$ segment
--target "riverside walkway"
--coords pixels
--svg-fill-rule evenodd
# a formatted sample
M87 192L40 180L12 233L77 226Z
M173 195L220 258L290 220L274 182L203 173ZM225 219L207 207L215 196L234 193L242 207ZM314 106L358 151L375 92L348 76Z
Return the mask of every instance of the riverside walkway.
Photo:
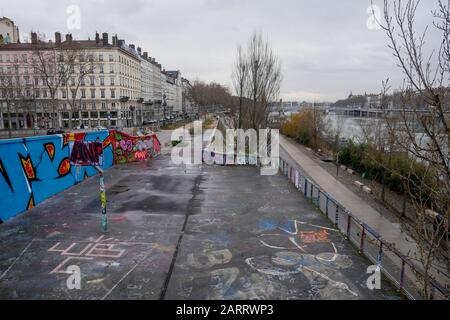
M308 154L309 151L295 142L291 139L280 134L280 155L290 164L305 174L317 185L361 221L365 223L385 240L395 246L396 249L405 256L411 258L410 261L420 270L422 265L418 262L419 256L417 242L402 230L401 222L392 222L387 219L339 181L332 175L324 169L314 160ZM449 284L448 272L447 267L439 262L434 265L431 271L441 285L444 287ZM392 257L392 260L400 270L401 266L401 260Z

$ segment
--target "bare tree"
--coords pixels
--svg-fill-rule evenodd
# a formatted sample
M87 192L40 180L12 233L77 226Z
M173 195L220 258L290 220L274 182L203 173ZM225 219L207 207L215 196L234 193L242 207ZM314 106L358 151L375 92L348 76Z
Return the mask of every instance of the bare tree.
M46 46L41 42L34 45L33 50L32 58L30 62L30 66L34 72L34 74L42 79L44 85L48 91L48 99L51 109L51 126L54 128L59 127L58 119L54 117L57 112L59 104L59 95L58 97L59 90L62 86L70 71L69 66L61 63L59 54L55 47Z
M344 128L345 120L343 116L336 115L335 119L330 117L328 119L324 120L325 126L326 135L331 139L331 149L335 156L336 172L337 176L339 173L339 154L340 142L342 137L342 133Z
M398 93L400 100L396 107L400 110L395 118L389 108L383 107L386 128L396 148L406 153L411 161L410 169L406 173L388 168L395 174L401 176L408 194L416 210L416 218L412 228L405 225L413 235L417 243L418 257L410 257L418 260L423 272L420 279L423 298L429 298L431 293L431 281L437 277L436 270L442 246L446 246L447 254L444 259L444 266L448 264L448 220L450 209L450 174L449 151L450 140L449 123L449 79L449 16L450 0L438 2L438 9L433 13L435 30L442 34L441 40L428 55L425 49L428 27L421 33L416 32L415 17L420 1L412 0L405 3L399 0L391 1L384 0L384 21L380 24L389 39L389 46L401 69L405 76L405 83ZM417 163L424 164L425 170L419 171L415 169Z
M74 112L79 112L79 124L81 127L82 121L81 110L80 106L82 97L79 93L81 87L85 86L85 82L89 75L94 73L95 67L94 57L85 50L74 47L71 47L60 51L63 69L67 69L66 77L63 82L65 86L66 94L66 100L69 105L69 129L72 129L73 125L72 116Z
M0 101L6 108L7 113L8 117L7 121L8 123L8 136L11 137L12 123L11 114L13 110L17 117L19 106L21 102L22 94L22 88L21 79L17 76L15 78L13 71L14 68L10 66L6 69L8 70L0 75Z
M248 71L248 65L246 57L244 52L242 46L238 46L237 54L234 68L232 73L232 77L234 89L236 94L238 98L238 110L237 115L238 119L237 123L237 127L240 128L242 127L242 111L244 100L245 95L246 87L245 87L248 81L249 72Z
M64 99L69 103L69 128L72 129L72 114L75 110L76 106L76 101L79 89L82 85L89 74L93 72L95 68L94 59L83 49L78 47L76 43L69 41L65 43L53 44L38 40L33 45L33 51L30 66L33 70L35 75L41 78L45 87L48 91L48 101L51 106L51 121L52 127L59 127L58 119L55 116L59 107L61 100L59 96L61 90L66 92Z
M261 33L254 32L250 38L245 52L239 47L236 61L233 73L233 77L235 89L240 97L239 101L241 110L240 113L241 119L240 126L256 129L267 126L267 116L269 103L276 100L279 94L282 79L281 66L279 59L271 47L268 41L263 39Z
M221 106L227 108L231 107L232 102L232 98L229 92L228 88L220 84L214 82L208 83L203 82L199 80L195 80L189 88L187 95L193 101L205 112L209 110L211 106Z

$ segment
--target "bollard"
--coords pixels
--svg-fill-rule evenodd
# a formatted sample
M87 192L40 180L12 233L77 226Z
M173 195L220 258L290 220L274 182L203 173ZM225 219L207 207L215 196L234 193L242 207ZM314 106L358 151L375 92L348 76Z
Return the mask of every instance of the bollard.
M404 281L405 265L405 261L406 260L402 259L402 264L401 269L400 280L399 287L400 291L403 291Z
M321 191L322 190L318 189L318 206L320 211L321 211L320 208L320 201Z
M335 226L338 226L339 218L339 207L337 203L335 203L336 207L335 223Z
M347 239L350 239L350 235L351 221L351 215L348 215L347 224Z
M101 216L101 228L102 232L107 232L107 225L106 204L106 191L104 181L104 177L103 170L98 166L93 167L99 172L100 177L99 179L100 189L101 209L102 207Z
M383 252L383 244L380 240L380 245L378 254L377 261L379 268L381 269L382 260Z
M365 228L363 225L362 228L360 243L360 252L363 253L364 253L364 242L365 232Z

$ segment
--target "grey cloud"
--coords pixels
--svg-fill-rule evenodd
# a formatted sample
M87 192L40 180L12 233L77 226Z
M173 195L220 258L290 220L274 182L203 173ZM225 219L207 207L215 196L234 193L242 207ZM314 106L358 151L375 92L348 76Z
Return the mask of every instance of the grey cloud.
M75 33L76 37L93 37L95 31L117 33L128 42L139 45L168 69L180 69L185 77L221 82L230 86L230 76L236 45L246 42L253 29L262 30L270 40L281 59L285 73L282 90L282 95L301 99L315 97L326 99L338 99L351 92L376 92L380 90L381 81L388 76L399 84L402 77L388 48L386 38L382 31L368 30L366 26L368 16L366 12L371 0L349 0L345 1L325 0L308 1L304 0L226 0L128 0L18 0L7 5L3 12L19 24L22 33L37 29L52 37L54 31L66 32L66 7L75 4L81 8L82 29ZM422 1L417 21L420 26L430 22L433 1ZM438 39L431 34L430 43ZM376 0L374 4L381 5L382 0Z

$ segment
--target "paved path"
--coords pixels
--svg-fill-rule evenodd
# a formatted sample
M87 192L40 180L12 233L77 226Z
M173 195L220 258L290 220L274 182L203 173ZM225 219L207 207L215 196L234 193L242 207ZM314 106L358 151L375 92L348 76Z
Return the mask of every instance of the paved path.
M312 179L319 186L353 214L357 218L364 222L373 229L384 239L390 243L394 244L397 249L406 256L419 258L416 242L402 230L400 222L395 223L391 222L370 206L323 168L307 155L307 151L312 153L285 136L280 135L281 156L287 158L286 160L292 165L293 164ZM448 276L445 275L446 272L445 267L439 267L444 271L437 276L442 282L442 284L448 283ZM420 264L415 260L411 261L420 268ZM400 265L400 261L395 258L395 262Z
M109 233L100 233L100 216L97 179L93 177L51 198L32 209L0 225L0 299L395 299L396 295L390 284L383 282L382 289L371 291L366 288L366 269L368 264L315 208L282 175L260 176L256 167L229 167L215 166L183 167L172 165L168 155L163 155L152 161L115 166L106 171L107 203L109 222ZM66 285L69 275L66 268L71 265L80 266L82 279L80 290L69 290Z

